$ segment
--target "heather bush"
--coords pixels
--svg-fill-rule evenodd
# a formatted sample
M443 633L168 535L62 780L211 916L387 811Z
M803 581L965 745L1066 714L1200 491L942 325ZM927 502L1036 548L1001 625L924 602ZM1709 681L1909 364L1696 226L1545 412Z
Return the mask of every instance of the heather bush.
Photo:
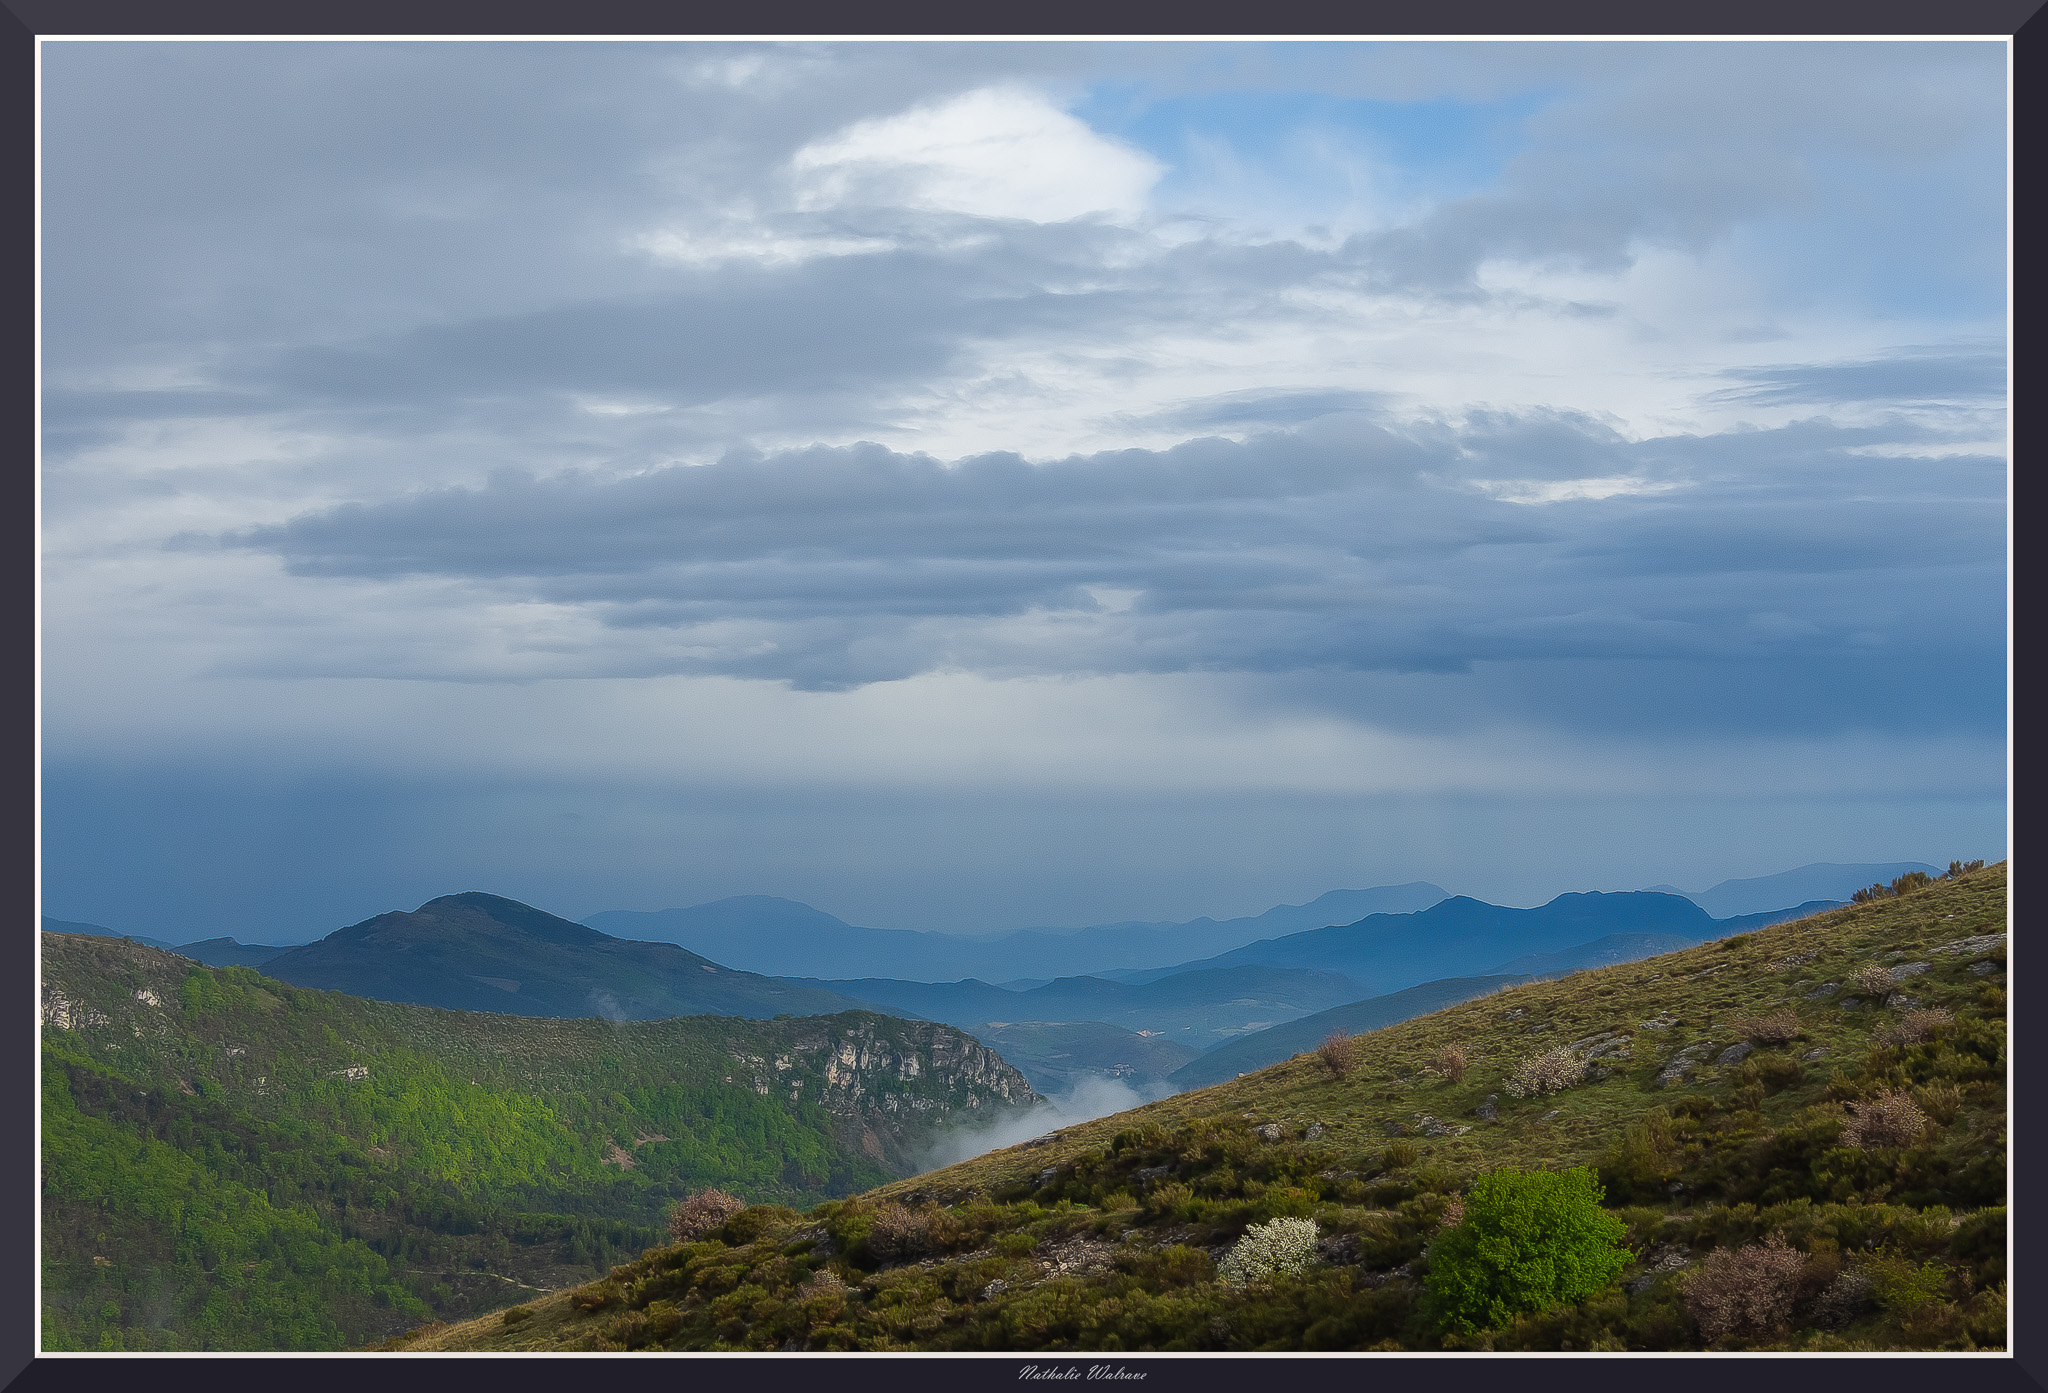
M1789 1043L1798 1037L1801 1027L1796 1013L1786 1007L1738 1020L1733 1023L1737 1032L1756 1045L1775 1045Z
M932 1220L928 1213L911 1210L892 1202L881 1205L876 1212L866 1234L865 1242L868 1254L884 1263L902 1262L924 1256L930 1246Z
M1874 1034L1880 1044L1903 1046L1923 1043L1954 1022L1950 1011L1938 1008L1924 1008L1909 1011L1895 1020L1886 1022Z
M719 1189L711 1188L694 1195L670 1209L668 1227L672 1240L679 1243L698 1241L746 1208L744 1201Z
M1432 1072L1454 1084L1462 1081L1468 1066L1468 1057L1465 1048L1458 1044L1445 1046L1437 1052L1427 1067Z
M1388 1144L1382 1151L1381 1162L1384 1169L1388 1171L1396 1171L1412 1165L1419 1159L1420 1152L1414 1143L1403 1140L1396 1140Z
M1786 1244L1782 1234L1774 1233L1763 1243L1713 1251L1683 1285L1681 1300L1704 1340L1711 1343L1731 1338L1760 1341L1782 1333L1789 1327L1804 1256Z
M1860 968L1851 979L1855 986L1863 992L1872 995L1882 995L1891 991L1895 983L1891 970L1879 964L1871 963Z
M1543 1054L1526 1058L1516 1065L1502 1086L1514 1098L1557 1093L1583 1082L1586 1071L1586 1063L1565 1047L1561 1046Z
M1840 1139L1843 1145L1863 1149L1910 1145L1927 1127L1927 1117L1907 1093L1887 1090L1864 1102L1847 1104L1850 1116L1843 1128Z
M1230 1285L1241 1286L1275 1275L1294 1275L1305 1271L1316 1259L1318 1227L1314 1220L1282 1217L1250 1227L1219 1264L1217 1270L1219 1278Z
M1590 1171L1581 1167L1560 1172L1499 1170L1480 1178L1464 1198L1463 1222L1442 1232L1430 1252L1425 1295L1433 1315L1453 1333L1505 1326L1520 1314L1583 1300L1605 1289L1627 1265L1632 1255L1619 1245L1627 1230L1622 1220L1599 1207L1603 1192Z
M1845 1267L1821 1294L1814 1304L1812 1316L1815 1323L1822 1326L1837 1327L1849 1324L1875 1304L1875 1285L1869 1271L1861 1265Z
M1317 1056L1333 1076L1341 1079L1346 1076L1355 1065L1359 1048L1356 1038L1341 1030L1330 1032L1318 1048Z

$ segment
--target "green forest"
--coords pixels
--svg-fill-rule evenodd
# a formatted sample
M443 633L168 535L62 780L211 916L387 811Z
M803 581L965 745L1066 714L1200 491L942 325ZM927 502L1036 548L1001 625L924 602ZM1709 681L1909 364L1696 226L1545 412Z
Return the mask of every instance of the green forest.
M834 1098L822 1071L847 1037L872 1042L892 1059L917 1051L915 1032L942 1029L858 1013L818 1020L749 1021L702 1017L653 1022L534 1020L383 1003L288 986L243 967L212 969L126 942L46 935L42 1096L44 1347L120 1350L333 1349L359 1345L431 1319L457 1319L591 1278L658 1241L664 1210L678 1196L713 1183L758 1202L812 1204L888 1181L893 1173L858 1143L862 1120ZM949 1116L948 1085L926 1069L912 1079L867 1079L868 1104L910 1091L939 1102L922 1116Z

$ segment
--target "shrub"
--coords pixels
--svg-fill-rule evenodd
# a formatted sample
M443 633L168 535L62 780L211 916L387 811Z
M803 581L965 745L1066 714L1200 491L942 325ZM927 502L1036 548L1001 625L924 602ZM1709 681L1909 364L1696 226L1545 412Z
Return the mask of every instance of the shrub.
M1855 986L1866 994L1880 995L1890 992L1895 983L1891 970L1879 964L1871 963L1860 968L1851 979Z
M1889 886L1892 895L1902 895L1921 888L1933 883L1933 877L1922 871L1910 871L1893 880Z
M532 1318L534 1313L529 1307L516 1305L505 1310L502 1317L503 1324L508 1326L517 1324Z
M694 1195L669 1210L669 1232L673 1242L684 1243L699 1241L746 1208L744 1201L719 1189L711 1188Z
M1317 1055L1333 1076L1340 1079L1346 1076L1355 1065L1358 1052L1357 1039L1340 1029L1330 1033L1318 1048Z
M1414 1143L1403 1140L1397 1140L1389 1143L1383 1150L1381 1160L1384 1169L1390 1171L1399 1170L1412 1165L1419 1159L1420 1151Z
M1909 1011L1896 1020L1885 1023L1875 1033L1875 1037L1880 1043L1888 1045L1910 1045L1922 1043L1953 1023L1953 1016L1949 1011L1938 1008L1926 1008Z
M1775 1045L1789 1043L1798 1037L1801 1027L1796 1013L1786 1007L1733 1022L1735 1030L1753 1043L1759 1045Z
M1499 1170L1480 1178L1465 1197L1463 1222L1441 1234L1431 1251L1425 1287L1428 1302L1437 1319L1456 1333L1506 1325L1520 1314L1583 1300L1609 1286L1633 1256L1619 1244L1627 1230L1623 1221L1600 1208L1602 1190L1588 1169L1580 1167L1560 1172Z
M883 1204L876 1212L865 1239L868 1254L885 1263L905 1261L923 1256L930 1246L931 1217L928 1213L913 1211L893 1202Z
M1682 1301L1704 1340L1711 1343L1732 1337L1756 1340L1779 1334L1788 1329L1804 1256L1787 1246L1781 1233L1773 1233L1765 1243L1713 1251L1683 1285Z
M1812 1313L1815 1324L1832 1327L1847 1325L1876 1303L1875 1285L1867 1269L1859 1265L1844 1268L1817 1299Z
M1953 880L1982 869L1985 863L1980 859L1967 862L1952 860L1944 878Z
M1439 1050L1428 1067L1430 1071L1455 1084L1462 1081L1468 1066L1468 1057L1465 1048L1458 1044L1450 1044Z
M1907 1093L1886 1090L1865 1102L1847 1104L1850 1115L1839 1138L1844 1145L1861 1149L1908 1145L1918 1138L1927 1125L1927 1117Z
M1586 1073L1586 1063L1566 1047L1561 1046L1543 1054L1526 1058L1516 1065L1502 1086L1514 1098L1556 1093L1582 1082Z
M1240 1286L1276 1275L1302 1273L1315 1261L1318 1227L1313 1219L1275 1218L1264 1225L1252 1225L1217 1267L1219 1279L1229 1284Z
M795 1295L800 1300L843 1294L845 1290L845 1283L837 1274L828 1269L821 1269L810 1274L795 1288Z

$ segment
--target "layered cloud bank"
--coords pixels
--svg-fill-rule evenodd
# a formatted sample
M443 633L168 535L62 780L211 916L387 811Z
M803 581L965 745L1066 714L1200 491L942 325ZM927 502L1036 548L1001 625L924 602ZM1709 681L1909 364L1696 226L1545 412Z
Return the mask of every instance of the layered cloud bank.
M934 869L908 830L892 851L832 851L838 815L815 811L846 791L981 790L989 842L1023 863L1061 835L1038 827L1046 796L1091 827L1129 826L1104 800L1176 793L1210 800L1204 857L1257 872L1247 819L1298 828L1312 806L1231 799L1513 799L1562 882L1529 896L1583 887L1588 799L1835 799L1882 845L1785 847L1782 818L1671 855L1676 825L1641 828L1641 879L1705 881L1782 869L1780 861L1997 854L2002 847L1905 844L1944 818L1996 839L2005 776L2004 50L1996 44L1457 45L58 44L45 52L45 741L54 800L83 810L124 782L221 780L313 827L319 780L427 780L397 823L462 806L451 847L531 831L513 811L572 786L619 807L667 789L692 803L689 826L755 826L752 800L788 800L786 860L728 857L716 866L650 844L614 872L652 904L722 893L830 895L777 878L855 864L875 922L912 922ZM1169 890L1148 856L1070 871L1074 920L1251 909L1337 884L1448 875L1360 834L1236 904L1143 906ZM53 861L67 895L149 897L121 868L134 843L67 846ZM90 902L55 904L64 916L119 916Z

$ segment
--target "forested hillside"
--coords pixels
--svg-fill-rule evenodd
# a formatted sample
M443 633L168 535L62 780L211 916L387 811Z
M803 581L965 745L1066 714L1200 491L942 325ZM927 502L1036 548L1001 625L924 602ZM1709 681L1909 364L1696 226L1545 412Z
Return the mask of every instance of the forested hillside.
M293 1349L345 1347L433 1318L455 1318L586 1279L657 1240L665 1206L688 1190L715 1184L752 1200L810 1204L911 1173L917 1151L950 1122L1000 1114L1033 1100L1028 1084L993 1052L953 1028L862 1013L769 1021L695 1017L646 1022L522 1018L386 1003L290 986L241 967L215 969L122 940L45 934L43 987L44 1337L47 1348Z

